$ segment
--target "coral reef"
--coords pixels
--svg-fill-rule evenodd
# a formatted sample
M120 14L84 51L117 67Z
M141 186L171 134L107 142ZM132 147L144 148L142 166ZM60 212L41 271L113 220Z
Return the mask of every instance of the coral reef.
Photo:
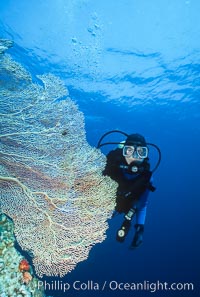
M31 272L25 271L22 273L22 282L25 284L30 284L28 283L32 281L32 275L29 273Z
M0 54L4 53L7 49L13 46L13 42L9 40L4 39L0 39Z
M94 244L102 242L106 237L105 233L108 227L107 221L111 216L115 203L116 183L108 177L102 176L102 171L105 165L105 156L98 150L88 145L86 139L83 114L79 111L77 106L69 97L68 91L60 80L51 74L37 76L38 83L33 83L30 74L19 64L13 61L9 55L0 55L1 71L0 97L2 109L1 113L0 158L1 162L0 171L1 203L1 211L14 220L16 238L21 248L32 253L36 272L39 276L46 275L57 275L62 276L74 269L77 263L87 259L90 250Z
M41 289L38 285L38 281L34 276L32 271L30 271L28 276L23 274L19 269L19 263L23 258L21 254L15 249L14 245L15 239L13 233L13 228L14 230L13 224L10 219L8 219L5 215L1 214L0 217L0 232L1 236L0 247L0 297L23 297L21 296L30 297L28 296L40 297L45 296L44 289Z

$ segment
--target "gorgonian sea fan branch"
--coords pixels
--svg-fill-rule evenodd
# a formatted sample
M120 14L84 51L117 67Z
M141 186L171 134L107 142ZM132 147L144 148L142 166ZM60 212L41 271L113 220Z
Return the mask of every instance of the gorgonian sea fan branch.
M107 220L111 215L115 202L116 183L109 178L102 176L102 171L105 165L105 157L96 149L89 146L86 140L83 114L79 111L77 106L69 97L68 91L60 80L51 74L44 75L37 77L43 82L42 86L31 81L31 76L20 64L13 61L9 55L0 55L1 75L6 81L0 85L1 110L0 161L1 211L14 220L16 240L23 249L31 252L36 271L39 276L46 275L58 275L62 276L74 269L78 262L87 259L91 247L105 239L105 232L108 227Z

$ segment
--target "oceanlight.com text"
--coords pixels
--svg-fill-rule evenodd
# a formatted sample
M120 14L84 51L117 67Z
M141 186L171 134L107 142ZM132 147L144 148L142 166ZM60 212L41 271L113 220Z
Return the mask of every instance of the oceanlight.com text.
M39 288L43 287L47 292L49 290L65 292L74 290L77 291L105 291L103 290L110 291L148 291L152 293L160 291L194 291L194 283L173 282L175 283L162 282L158 281L152 282L145 280L141 282L121 282L114 280L101 282L90 280L84 282L77 280L71 283L58 280L56 281L49 281L51 282L43 281L38 281L37 287Z
M190 291L194 290L194 284L192 283L173 283L169 284L168 282L159 282L161 281L151 282L147 281L135 283L122 283L115 281L111 281L109 284L109 289L114 290L129 291L149 291L152 293L156 292L157 291L169 291L167 290L176 291Z

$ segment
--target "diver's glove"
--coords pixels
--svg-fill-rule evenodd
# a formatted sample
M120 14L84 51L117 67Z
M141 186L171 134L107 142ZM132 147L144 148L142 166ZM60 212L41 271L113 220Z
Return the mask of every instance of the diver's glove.
M136 224L135 226L136 230L133 240L130 247L132 249L139 247L142 243L143 241L144 225L142 224Z

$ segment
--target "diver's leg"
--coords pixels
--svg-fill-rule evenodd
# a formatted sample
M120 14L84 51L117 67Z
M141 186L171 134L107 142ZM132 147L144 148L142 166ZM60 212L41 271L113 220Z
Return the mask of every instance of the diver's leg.
M139 247L142 244L143 240L144 226L146 217L146 213L148 200L148 191L146 191L140 198L136 206L137 206L136 217L136 223L135 227L136 231L132 242L130 247L133 248Z
M147 207L148 201L148 196L149 192L148 190L144 192L144 193L137 202L136 207L137 210L136 215L136 224L140 224L144 225L145 223Z

